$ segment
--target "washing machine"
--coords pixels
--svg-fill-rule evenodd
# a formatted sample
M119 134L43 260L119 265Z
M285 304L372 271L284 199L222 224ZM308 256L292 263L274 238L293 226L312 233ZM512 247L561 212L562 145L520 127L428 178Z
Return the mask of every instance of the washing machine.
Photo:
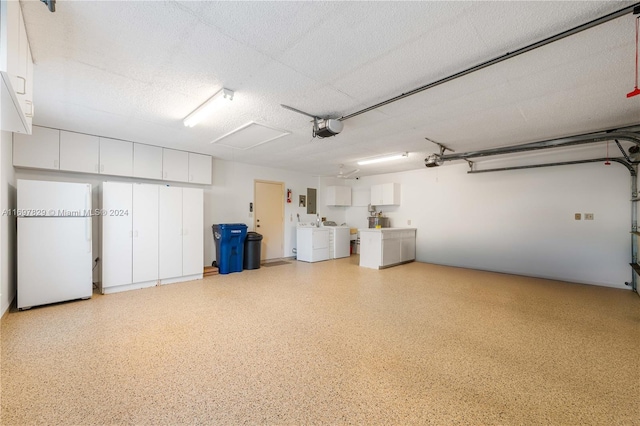
M329 228L317 227L315 223L298 223L297 228L297 260L308 262L316 262L330 259L330 252L329 241L331 232Z
M343 225L338 225L332 221L324 221L321 226L330 230L329 249L329 258L334 259L348 257L350 256L350 227Z

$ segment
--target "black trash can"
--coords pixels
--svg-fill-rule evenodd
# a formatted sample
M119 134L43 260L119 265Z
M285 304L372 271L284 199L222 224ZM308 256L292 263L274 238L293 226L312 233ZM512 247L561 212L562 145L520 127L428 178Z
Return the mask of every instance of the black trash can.
M245 240L244 255L244 269L248 270L260 268L261 252L261 243L263 239L262 235L256 232L247 232Z

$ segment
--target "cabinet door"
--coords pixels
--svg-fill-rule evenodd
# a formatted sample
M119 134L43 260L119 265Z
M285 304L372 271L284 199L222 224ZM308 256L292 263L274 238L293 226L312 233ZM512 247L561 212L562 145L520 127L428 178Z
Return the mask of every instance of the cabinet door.
M158 280L158 186L154 185L137 184L133 184L133 283Z
M183 188L183 203L182 207L183 231L182 260L183 276L199 274L203 274L204 258L204 219L203 190L198 188Z
M182 204L182 188L166 186L159 186L159 279L179 277L182 276L182 215L183 211Z
M212 180L212 157L207 155L188 153L189 182L201 184L211 184Z
M55 129L33 126L33 130L31 135L26 135L18 133L13 133L13 165L19 167L59 170L60 148L60 131Z
M401 262L401 238L389 238L387 239L383 239L382 246L382 266L393 265Z
M99 167L99 138L96 136L64 131L60 131L60 170L90 173L98 173Z
M381 205L385 204L383 202L383 196L382 185L372 185L371 188L371 204L375 206Z
M349 187L344 186L341 186L337 187L337 197L338 205L343 206L350 206L351 204L351 188Z
M102 189L102 209L108 213L102 217L102 288L132 284L132 251L133 223L132 184L122 183L104 182Z
M163 148L163 172L162 179L172 181L187 182L188 180L189 160L187 152Z
M382 184L382 200L383 200L382 204L387 205L400 205L400 184L394 183Z
M163 155L162 148L154 146L135 143L133 145L134 154L133 161L133 176L135 177L153 179L162 179L162 171Z
M405 262L408 261L415 260L415 252L416 248L415 239L415 231L402 231L401 248L401 261Z
M125 141L111 139L99 137L100 149L100 174L123 176L133 176L133 143Z
M377 269L382 265L382 245L381 232L372 232L366 231L360 233L360 266Z

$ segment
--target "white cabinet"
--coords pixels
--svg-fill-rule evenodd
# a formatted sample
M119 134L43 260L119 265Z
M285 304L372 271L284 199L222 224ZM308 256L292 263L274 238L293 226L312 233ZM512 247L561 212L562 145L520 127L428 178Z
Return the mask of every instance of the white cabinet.
M343 186L328 186L326 189L326 206L351 206L351 187Z
M152 185L105 182L102 189L102 206L104 214L102 218L102 292L107 293L156 285L158 278L158 186Z
M64 131L60 131L60 170L89 173L98 173L99 169L99 138L95 136L72 132Z
M212 157L207 155L192 153L188 153L188 159L189 181L190 183L207 184L211 184L212 180Z
M24 167L44 169L58 170L60 157L59 145L60 141L60 130L34 126L33 131L31 135L27 135L18 133L13 133L13 165L17 167Z
M158 204L159 193L158 186L154 185L138 184L133 184L133 205L132 209L133 217L133 283L156 281L158 277L159 258L158 253L159 225L158 216L159 202Z
M375 206L392 205L400 205L400 184L394 183L388 183L386 184L372 185L371 190L371 204Z
M415 260L415 236L416 230L412 228L388 228L386 229L363 229L359 230L360 236L360 266L376 269L397 265Z
M184 276L198 275L203 273L204 259L204 221L204 204L203 189L197 188L183 188L183 210L182 215L183 237L182 246L183 270L182 272Z
M182 188L154 185L105 182L102 189L103 208L102 225L102 293L109 293L201 278L203 273L204 236L203 231L203 190L198 188Z
M132 247L133 241L133 189L132 184L105 182L102 189L102 209L107 212L127 212L127 214L108 214L102 217L102 272L102 289L103 293L109 288L132 283L133 257Z
M183 182L188 182L189 164L188 152L175 150L171 149L163 148L163 157L162 168L163 172L162 177L163 180Z
M133 176L133 143L125 141L99 137L99 155L100 167L99 174L123 176Z
M33 115L33 64L20 4L18 1L1 1L0 6L0 89L2 102L0 130L26 134L32 134L31 122Z
M162 279L178 277L182 275L182 216L183 212L182 199L182 188L169 186L160 186L159 203L159 221L160 233L159 244L160 264L159 277Z
M153 179L162 179L163 155L163 149L159 147L144 144L134 143L133 152L133 176L135 177Z

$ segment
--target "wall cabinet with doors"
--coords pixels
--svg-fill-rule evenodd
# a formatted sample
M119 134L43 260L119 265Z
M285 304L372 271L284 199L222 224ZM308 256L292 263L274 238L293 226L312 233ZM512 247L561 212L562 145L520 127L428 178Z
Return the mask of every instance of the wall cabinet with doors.
M133 143L131 142L99 137L99 148L100 174L122 176L133 176Z
M17 167L68 171L86 173L194 183L195 184L212 184L212 156L193 153L126 141L36 126L33 126L33 133L29 135L14 133L13 140L13 165Z
M102 225L102 293L109 293L201 278L203 273L203 190L198 188L181 188L155 185L105 182L102 189L102 206L103 210Z
M18 133L31 134L32 130L33 104L33 63L20 3L16 1L1 1L0 6L0 92L2 105L0 129Z
M203 250L204 246L203 229L203 190L198 188L184 188L164 186L160 188L160 207L159 212L160 234L159 248L160 258L160 266L159 277L162 284L201 278L203 273Z
M159 230L158 223L158 185L105 182L102 188L102 207L103 211L101 231L102 237L102 277L101 288L103 294L152 286L157 285L159 264L158 247Z
M360 266L375 269L379 269L409 262L415 260L415 244L416 228L383 228L381 229L360 229Z
M188 152L175 150L171 149L163 148L163 172L162 179L164 180L180 182L185 182L189 181L188 177L189 173L189 161Z
M88 173L99 173L100 152L99 141L99 137L85 134L65 131L60 131L60 170Z
M351 194L351 187L345 186L328 186L326 189L326 206L351 206Z
M385 184L371 185L371 204L376 206L393 205L400 205L400 184L396 183L387 183Z
M60 170L60 131L56 129L52 129L43 127L33 126L33 131L31 135L27 135L18 133L13 133L13 165L17 167L24 167L41 169Z

